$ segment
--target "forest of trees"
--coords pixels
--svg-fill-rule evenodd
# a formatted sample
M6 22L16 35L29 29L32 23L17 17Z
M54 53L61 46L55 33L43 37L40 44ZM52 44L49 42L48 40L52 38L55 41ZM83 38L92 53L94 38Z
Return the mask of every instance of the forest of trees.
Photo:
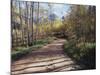
M95 60L96 62L95 57L96 59L95 55L96 39L96 10L95 6L87 6L77 5L75 6L74 4L72 7L71 5L71 10L69 14L70 15L65 16L63 21L64 27L63 26L64 35L66 35L66 39L69 41L65 44L65 52L66 52L70 55L71 53L71 57L72 57L79 61L80 62L81 62L87 65L88 68L95 68Z
M11 10L11 14L12 12L11 16L13 17L11 17L12 21L11 19L12 23L11 21L12 27L11 25L12 31L11 30L12 34L12 47L23 46L27 46L32 45L32 42L38 39L39 39L49 36L47 35L51 35L50 30L52 29L54 21L56 20L56 15L52 13L52 7L50 3L48 3L48 10L41 7L39 2L33 2L17 1L13 0L11 4L12 5Z
M37 40L41 39L45 39L49 37L53 37L66 39L67 41L64 46L66 52L72 55L73 58L77 58L75 59L77 60L81 59L80 61L84 61L82 60L83 58L87 58L87 59L84 59L90 63L92 62L94 63L92 68L94 68L95 62L95 55L96 37L96 8L95 6L83 5L70 5L68 12L66 12L66 14L59 19L57 15L54 13L53 12L53 3L44 3L47 5L46 9L40 4L43 4L39 2L25 1L20 1L12 0L11 3L11 29L12 45L12 49L16 49L18 47L28 47L33 46L35 45ZM91 60L87 60L89 58Z

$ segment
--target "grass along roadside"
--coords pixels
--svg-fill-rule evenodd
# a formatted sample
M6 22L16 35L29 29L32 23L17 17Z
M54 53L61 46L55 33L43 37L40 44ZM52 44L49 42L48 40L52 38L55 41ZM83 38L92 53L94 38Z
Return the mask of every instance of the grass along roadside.
M12 51L11 55L12 61L15 60L16 60L31 52L34 50L37 50L45 45L50 43L55 40L57 39L54 37L49 37L47 38L38 40L33 42L33 45L28 47L18 47L13 50Z
M66 41L66 43L64 45L64 52L72 58L76 60L76 61L85 65L86 67L84 68L89 69L95 69L96 67L95 63L96 64L95 60L96 61L95 57L96 59L95 55L96 51L95 50L96 44L95 43L91 43L87 42L83 43L84 42L77 43L73 41L73 43L71 42Z

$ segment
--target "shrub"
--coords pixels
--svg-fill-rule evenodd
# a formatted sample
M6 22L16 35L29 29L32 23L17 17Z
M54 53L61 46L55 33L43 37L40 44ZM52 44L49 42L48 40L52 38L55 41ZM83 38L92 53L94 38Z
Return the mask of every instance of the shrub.
M74 40L72 44L72 42L66 42L64 45L64 51L71 57L77 61L82 63L82 64L86 65L86 68L95 68L95 50L96 44L94 43L86 43L88 42L82 43L84 42L76 43Z
M12 60L16 60L25 55L26 54L30 53L32 50L32 48L29 48L23 49L22 48L16 51L13 51L11 55Z

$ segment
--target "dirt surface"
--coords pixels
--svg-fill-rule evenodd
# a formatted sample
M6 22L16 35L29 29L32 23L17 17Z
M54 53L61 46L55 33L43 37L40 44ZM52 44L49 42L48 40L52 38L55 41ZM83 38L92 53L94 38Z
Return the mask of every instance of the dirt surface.
M81 69L82 68L71 59L71 58L64 54L63 49L63 45L65 41L64 39L58 39L56 40L50 44L47 45L43 47L38 50L31 52L33 53L28 54L16 61L13 61L11 65L11 74L13 75L17 74L18 75L23 74L36 73L51 72L56 72L69 71Z

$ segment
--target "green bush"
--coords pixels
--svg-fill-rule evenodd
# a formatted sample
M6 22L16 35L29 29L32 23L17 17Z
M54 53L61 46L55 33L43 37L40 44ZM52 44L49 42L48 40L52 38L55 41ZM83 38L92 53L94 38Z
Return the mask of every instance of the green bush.
M71 57L77 61L83 63L81 64L85 64L87 68L95 68L95 50L96 44L94 43L88 43L84 42L86 43L80 42L82 43L76 43L74 40L72 44L72 42L66 42L64 45L64 51Z
M95 56L96 52L95 50L96 44L94 43L86 43L85 45L85 49L83 51L81 50L83 52L80 52L84 54L80 57L80 62L82 62L87 66L89 67L87 68L96 68L96 64L95 66L96 62L96 54Z
M38 39L40 40L33 41L33 45L45 45L51 43L52 41L58 39L55 37L48 37L44 39Z
M46 43L46 40L37 40L33 42L33 45L42 44Z
M32 48L29 48L23 49L22 48L16 51L13 51L11 55L12 60L14 60L18 59L26 54L30 53L32 50Z

